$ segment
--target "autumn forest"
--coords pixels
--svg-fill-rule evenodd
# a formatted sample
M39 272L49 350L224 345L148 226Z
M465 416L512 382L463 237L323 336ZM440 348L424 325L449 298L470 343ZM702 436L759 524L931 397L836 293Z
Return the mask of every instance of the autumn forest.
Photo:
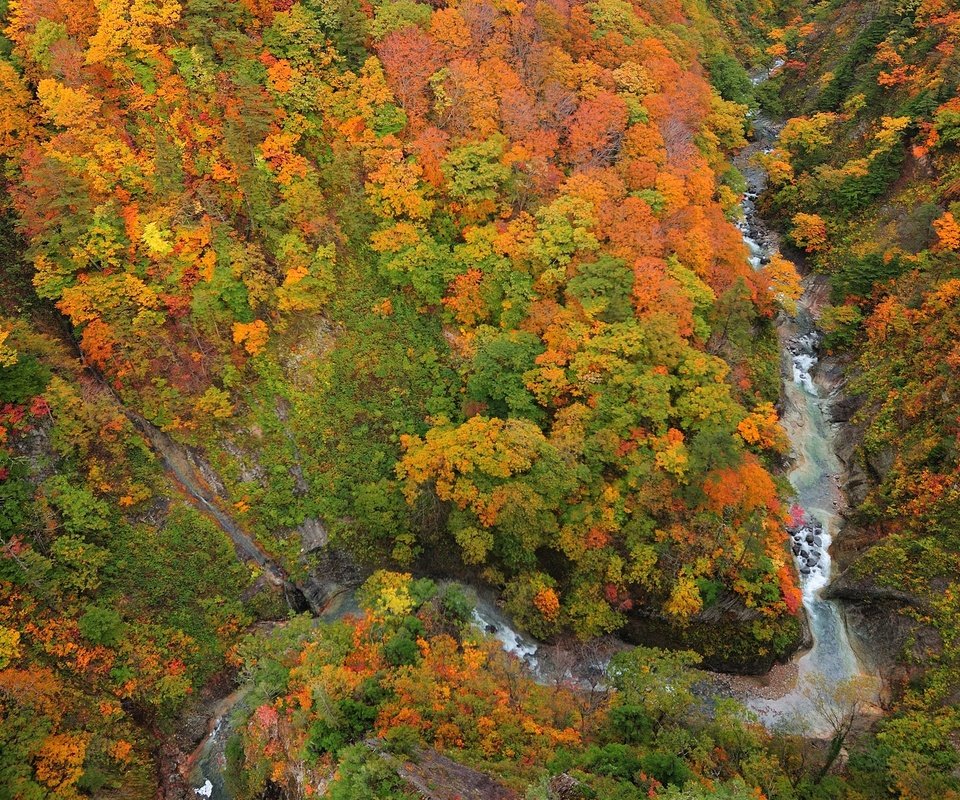
M0 800L300 800L884 800L960 799L960 39L960 2L948 0L0 0Z

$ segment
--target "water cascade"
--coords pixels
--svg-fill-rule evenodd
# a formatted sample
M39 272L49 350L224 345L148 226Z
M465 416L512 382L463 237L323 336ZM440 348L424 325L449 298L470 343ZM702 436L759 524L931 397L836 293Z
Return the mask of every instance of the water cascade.
M831 578L830 544L840 530L845 499L840 487L841 466L834 449L834 430L828 414L831 397L815 381L821 335L816 326L816 302L809 279L795 317L779 316L777 324L782 356L783 398L782 422L790 440L794 464L787 476L797 496L790 528L791 542L814 646L796 661L797 675L792 688L774 698L758 691L744 691L742 699L767 726L792 725L813 736L830 733L822 714L823 694L865 673L850 644L841 610L837 603L820 597ZM753 156L771 146L777 131L770 121L758 115L753 121L756 139L735 159L749 187L742 203L744 218L739 224L753 269L761 269L779 249L776 235L765 227L754 202L765 187L765 174L753 161ZM224 748L231 732L229 713L242 691L230 697L192 760L192 777L196 796L213 800L230 800L223 782ZM510 620L491 602L480 598L472 618L475 626L498 639L505 650L519 657L537 678L549 671L548 656L535 641L515 631ZM576 671L603 668L605 664L579 665Z
M796 499L789 530L813 647L796 661L797 673L795 686L777 698L749 695L745 700L766 725L794 725L811 734L828 733L821 709L824 702L832 703L831 693L864 672L851 646L842 614L837 602L822 599L821 593L831 580L830 544L842 526L841 512L845 503L840 482L842 468L834 448L835 430L828 414L832 396L815 381L822 335L816 326L815 282L808 278L794 318L780 313L777 324L782 356L782 423L790 440L793 465L788 474ZM740 224L753 269L761 269L779 250L776 235L765 227L754 203L765 187L765 174L754 162L754 155L769 149L777 133L775 126L760 115L753 118L756 140L739 155L736 163L747 179L748 189L742 204L744 217Z
M480 630L496 638L501 644L504 650L520 659L534 675L539 675L541 668L540 660L538 656L539 647L536 642L513 629L511 621L491 603L482 599L478 599L473 612L473 623Z

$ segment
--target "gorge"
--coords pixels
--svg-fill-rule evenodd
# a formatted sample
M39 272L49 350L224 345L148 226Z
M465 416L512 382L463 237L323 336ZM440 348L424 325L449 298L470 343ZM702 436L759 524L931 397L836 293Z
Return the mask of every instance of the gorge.
M797 671L794 687L777 698L747 697L747 702L767 725L787 724L812 733L831 732L820 705L845 684L856 686L865 703L876 704L879 695L851 645L844 613L838 601L822 597L832 578L831 543L841 534L847 503L841 487L846 483L835 449L835 428L831 406L838 388L816 379L823 333L816 327L823 290L816 276L807 274L794 316L778 319L783 379L781 419L791 443L789 477L797 502L791 510L790 546L796 562L813 647L796 661ZM756 201L766 188L766 174L755 162L758 153L770 152L780 128L761 115L751 118L755 140L739 154L736 162L748 181L742 229L754 269L762 269L775 256L781 256L778 237L758 214Z
M950 800L960 794L960 350L960 11L953 0L791 2L776 0L11 0L0 18L0 800L306 800Z

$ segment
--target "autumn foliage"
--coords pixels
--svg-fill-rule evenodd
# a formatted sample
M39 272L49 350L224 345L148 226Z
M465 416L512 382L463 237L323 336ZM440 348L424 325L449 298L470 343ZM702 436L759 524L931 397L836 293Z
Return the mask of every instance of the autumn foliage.
M0 322L0 671L19 688L0 694L4 720L41 720L10 752L22 796L122 791L148 796L150 740L222 665L244 626L259 615L283 616L278 597L239 562L223 531L225 515L298 580L315 567L300 534L321 523L331 545L366 563L418 566L433 557L498 587L525 628L546 637L572 630L582 638L619 629L635 611L662 612L682 629L712 607L750 611L746 651L782 652L796 630L779 491L768 469L783 445L770 404L777 398L772 301L788 305L797 285L785 269L754 273L732 218L739 190L727 154L744 143L745 106L716 92L701 61L718 22L697 3L665 2L294 2L22 0L5 9L0 52L0 161L13 233ZM354 629L357 663L418 655L445 679L400 681L380 728L416 727L446 744L467 740L495 753L508 708L469 672L490 654L481 646L466 650L440 635L380 653L369 621ZM554 712L524 716L515 751L530 762L577 734ZM404 721L408 694L462 692L491 706L483 724L462 724L454 700ZM209 495L184 508L184 469L196 470ZM184 464L158 457L154 428L184 447ZM284 724L285 707L265 707L258 718L264 734ZM35 694L21 688L25 673L46 676ZM341 673L352 691L371 666ZM77 704L77 715L57 715L56 704Z
M909 641L956 638L957 521L958 431L956 410L958 258L960 243L957 171L960 165L955 3L922 0L907 9L846 2L823 16L800 14L775 35L788 60L774 87L793 117L785 124L776 147L766 156L772 190L764 201L782 218L794 242L808 251L810 267L829 281L830 303L820 311L826 346L853 364L849 383L856 447L851 459L865 468L865 483L850 493L852 506L843 535L856 543L846 557L845 573L870 590L896 590L909 600L889 613L911 619ZM889 755L878 753L877 767L895 797L945 796L956 790L946 786L920 750L946 752L958 728L953 698L960 683L960 662L953 648L931 648L918 658L904 640L896 658L917 665L908 685L899 686L894 717L880 725L878 736ZM921 747L917 731L935 721L940 727ZM895 777L906 763L911 776ZM803 62L803 75L788 65Z

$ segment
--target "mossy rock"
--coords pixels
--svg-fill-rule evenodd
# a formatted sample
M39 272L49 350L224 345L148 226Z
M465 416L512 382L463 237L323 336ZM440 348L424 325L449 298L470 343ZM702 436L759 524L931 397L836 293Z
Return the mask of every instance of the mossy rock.
M621 632L622 638L633 644L673 649L686 649L695 651L703 657L702 668L714 671L740 674L759 675L768 672L775 663L785 662L804 645L804 627L799 617L785 616L775 621L735 618L705 621L694 620L684 626L662 617L646 615L632 615ZM761 623L763 634L757 636Z

